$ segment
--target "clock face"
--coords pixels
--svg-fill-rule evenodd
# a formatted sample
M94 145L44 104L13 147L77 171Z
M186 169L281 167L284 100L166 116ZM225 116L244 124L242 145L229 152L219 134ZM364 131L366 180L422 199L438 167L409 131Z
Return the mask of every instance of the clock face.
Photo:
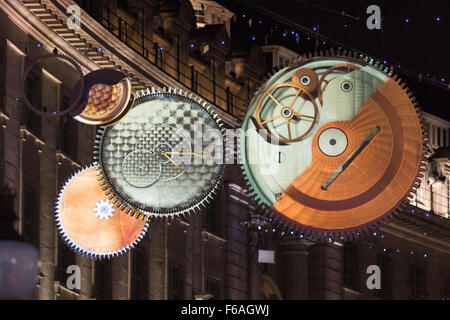
M224 141L221 121L203 104L179 92L147 90L136 99L134 107L120 122L100 130L100 139L97 146L99 150L98 162L103 174L103 182L109 195L123 206L136 213L138 217L145 218L152 216L172 216L192 210L212 196L220 181L223 173Z
M323 234L355 231L376 223L395 210L416 185L416 179L421 168L423 140L420 119L408 94L396 80L391 78L374 66L361 60L338 56L310 58L299 64L281 70L265 83L251 102L243 126L241 138L241 155L245 177L258 200L266 206L272 208L275 215L298 227Z

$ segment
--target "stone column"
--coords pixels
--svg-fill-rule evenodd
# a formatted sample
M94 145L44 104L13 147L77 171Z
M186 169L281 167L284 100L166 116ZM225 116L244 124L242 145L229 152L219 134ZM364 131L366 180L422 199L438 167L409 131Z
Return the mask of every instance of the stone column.
M125 300L129 299L129 257L130 253L118 257L111 260L112 283L111 288L112 286L111 299L114 300Z
M289 238L281 240L278 246L276 254L276 262L280 267L280 272L282 273L281 280L281 288L283 299L308 299L308 248L311 242L304 240L300 240Z
M344 256L343 248L341 245L321 243L310 247L309 266L309 298L314 299L341 299L343 292Z
M225 218L226 220L226 237L227 241L225 244L225 270L226 274L225 283L225 299L249 299L248 273L249 263L248 257L249 251L248 236L246 228L239 223L247 218L250 205L248 197L239 185L232 183L227 183L225 189L228 200Z
M165 222L161 221L154 223L151 227L149 235L149 296L151 300L160 300L165 299L165 290L164 286L165 282L165 249L164 242Z

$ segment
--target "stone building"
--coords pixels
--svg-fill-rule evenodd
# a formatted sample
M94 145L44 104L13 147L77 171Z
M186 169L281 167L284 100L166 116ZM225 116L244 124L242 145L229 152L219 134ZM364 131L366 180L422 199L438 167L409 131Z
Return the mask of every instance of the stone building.
M115 68L127 73L135 90L153 86L169 86L195 93L213 105L228 127L238 128L246 110L246 103L260 83L261 77L266 71L266 56L271 53L274 66L296 53L275 45L233 48L230 37L230 20L233 14L213 1L159 0L138 1L6 0L0 2L0 179L17 192L16 209L19 217L18 230L25 239L39 248L41 257L39 278L34 299L357 299L361 298L414 299L441 299L450 297L450 253L449 188L448 171L450 122L430 114L424 114L430 135L430 168L417 195L405 211L377 232L347 243L334 242L318 244L269 232L259 236L243 222L258 216L258 208L246 189L238 166L227 165L224 183L216 200L202 212L180 221L152 223L148 234L136 249L127 254L109 261L93 261L75 254L62 243L55 228L54 205L59 187L76 170L91 163L95 128L77 122L69 118L49 119L37 116L22 104L20 90L23 72L31 60L54 49L77 60L85 73L104 67ZM63 108L68 102L68 92L75 80L71 70L55 70L55 66L49 63L31 74L25 86L26 93L37 103L55 103ZM367 267L374 264L380 265L382 273L382 290L369 290L366 285ZM73 264L80 266L82 278L80 290L71 290L66 287L67 267ZM67 7L78 4L81 8L81 30L72 30L67 27ZM275 252L275 263L257 263L259 248Z

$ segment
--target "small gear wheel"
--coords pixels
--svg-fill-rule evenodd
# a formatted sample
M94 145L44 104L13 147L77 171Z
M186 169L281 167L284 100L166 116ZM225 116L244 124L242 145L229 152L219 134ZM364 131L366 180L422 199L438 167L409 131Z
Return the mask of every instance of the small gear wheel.
M105 200L101 199L100 201L96 203L96 207L94 209L96 217L97 216L101 219L103 219L108 220L109 218L114 216L113 214L115 210L112 203L108 200Z
M224 167L225 147L224 139L225 131L220 119L206 102L182 91L171 89L158 89L152 88L136 93L135 105L122 120L110 126L100 128L94 151L94 157L101 172L100 183L110 201L137 218L147 220L151 217L167 218L194 212L211 199L216 191L222 179Z
M370 59L359 59L345 54L325 56L304 58L292 65L277 72L264 84L250 103L248 112L243 122L240 146L243 172L250 189L261 204L270 209L273 215L291 228L311 235L315 239L331 236L353 235L379 225L388 219L407 202L419 185L421 173L425 167L425 138L419 110L411 93L398 78L385 73L384 67ZM271 135L278 137L278 143L261 139L261 134L248 134L266 128ZM310 121L316 125L306 125L301 116L296 126L291 124L297 114L302 115L309 108ZM276 89L283 89L278 95Z

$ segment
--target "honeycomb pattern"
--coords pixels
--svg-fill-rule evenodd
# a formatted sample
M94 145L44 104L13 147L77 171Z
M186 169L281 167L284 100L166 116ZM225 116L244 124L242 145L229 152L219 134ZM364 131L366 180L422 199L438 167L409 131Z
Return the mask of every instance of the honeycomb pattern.
M183 96L161 93L147 96L136 101L135 106L120 122L106 128L101 141L100 164L108 182L114 192L133 207L151 214L161 214L184 210L201 202L214 188L221 177L223 169L223 164L218 164L211 160L197 159L192 154L194 142L198 143L195 147L205 149L212 141L202 141L202 134L212 129L220 132L218 124L211 115L196 102ZM152 152L156 158L162 156L162 152L173 152L168 159L160 158L161 170L161 175L158 181L147 187L142 187L157 175L158 169L154 160L150 161L149 155L142 158L134 157L132 162L124 161L126 157L137 150ZM148 167L148 177L139 180L136 174L136 168L143 171L141 161L153 164ZM129 175L137 185L129 182L123 177ZM223 137L220 133L219 148L223 148ZM122 164L125 171L122 174Z
M122 173L126 181L130 184L138 188L148 187L152 184L157 181L160 176L161 172L161 165L157 160L156 156L153 152L145 150L135 150L128 154L125 158L122 165Z

